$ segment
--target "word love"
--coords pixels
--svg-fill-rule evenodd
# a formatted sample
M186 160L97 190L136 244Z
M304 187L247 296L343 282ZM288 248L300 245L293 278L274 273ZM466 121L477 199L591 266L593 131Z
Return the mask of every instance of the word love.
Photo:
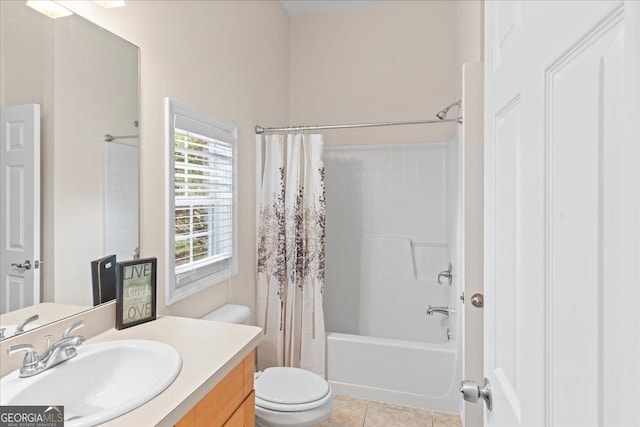
M146 303L144 304L132 306L127 310L127 314L128 320L132 320L139 319L145 317L149 317L151 314L151 303Z

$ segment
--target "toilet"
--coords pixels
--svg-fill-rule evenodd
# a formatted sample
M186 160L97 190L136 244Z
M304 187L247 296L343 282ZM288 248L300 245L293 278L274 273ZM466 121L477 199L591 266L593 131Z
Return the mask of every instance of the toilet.
M277 427L281 426L310 427L329 418L333 405L333 397L331 388L328 382L317 374L303 369L288 367L273 367L255 373L255 403L256 425L260 427ZM240 324L248 324L251 312L247 306L227 304L207 315L201 319Z

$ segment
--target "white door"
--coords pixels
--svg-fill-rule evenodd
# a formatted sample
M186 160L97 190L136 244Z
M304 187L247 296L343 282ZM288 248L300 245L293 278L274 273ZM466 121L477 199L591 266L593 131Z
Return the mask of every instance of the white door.
M40 106L36 104L2 107L0 111L1 130L0 169L0 225L1 229L0 242L0 314L38 303L40 299L39 263L40 243Z
M485 8L485 375L490 380L493 396L493 411L484 410L486 426L640 426L640 308L640 20L640 2L634 1L486 1Z

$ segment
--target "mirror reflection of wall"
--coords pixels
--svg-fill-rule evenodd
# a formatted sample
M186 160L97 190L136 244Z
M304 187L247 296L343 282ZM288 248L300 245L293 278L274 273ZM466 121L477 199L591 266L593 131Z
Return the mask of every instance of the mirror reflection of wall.
M77 15L51 19L25 6L25 2L0 2L0 106L5 107L33 103L41 105L41 249L33 258L42 260L41 273L41 302L53 302L88 307L93 306L91 261L114 253L120 261L133 259L138 250L138 128L138 48ZM112 142L105 142L105 133L116 137ZM7 273L2 264L2 278Z

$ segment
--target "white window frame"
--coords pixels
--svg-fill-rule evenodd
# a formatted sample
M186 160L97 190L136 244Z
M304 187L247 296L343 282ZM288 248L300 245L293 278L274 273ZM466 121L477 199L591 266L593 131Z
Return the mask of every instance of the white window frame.
M166 186L167 237L166 242L167 257L166 278L166 291L165 298L167 307L200 291L222 282L238 274L238 258L237 213L238 209L237 184L237 159L238 149L237 126L231 123L189 106L177 102L167 97L165 101L166 156L165 167L167 179ZM230 266L227 271L214 273L177 288L175 257L175 121L176 114L183 117L194 123L193 133L210 137L231 144L232 148L232 253Z

